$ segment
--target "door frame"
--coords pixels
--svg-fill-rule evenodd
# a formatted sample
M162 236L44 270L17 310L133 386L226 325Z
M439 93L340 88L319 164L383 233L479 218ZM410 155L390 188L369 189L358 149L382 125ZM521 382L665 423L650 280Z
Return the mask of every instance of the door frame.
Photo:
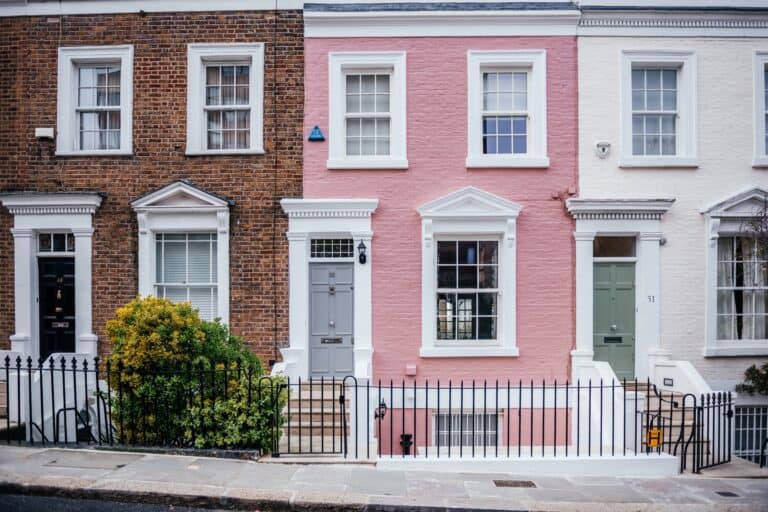
M12 353L37 360L40 353L39 317L38 234L42 232L61 232L72 233L75 238L75 300L76 328L75 353L89 358L97 356L97 336L93 333L92 320L92 260L93 228L92 219L102 200L102 196L95 192L73 193L51 193L26 192L0 194L0 201L14 217L14 226L11 230L14 242L14 307L15 331L10 337Z
M308 275L311 276L309 269L317 265L338 265L351 266L353 271L351 290L354 305L355 290L354 271L354 258L311 258L308 264ZM307 341L308 346L307 355L308 377L312 378L311 371L312 366L311 364L312 350L311 339L312 335L311 328L308 328L307 333L308 336ZM312 283L311 278L308 281L307 301L309 326L311 325L312 319L311 294L312 292ZM354 354L355 341L354 334L355 325L354 308L353 306L351 313L352 316L351 321L352 326L351 345ZM336 376L336 380L345 378L347 375Z
M353 242L353 257L346 260L353 262L354 295L353 299L354 377L359 380L372 378L372 267L375 263L371 218L378 205L378 199L283 199L280 204L288 217L289 227L286 235L289 246L289 346L281 349L282 361L273 367L273 373L281 373L293 379L308 379L309 372L309 263L329 260L311 258L311 240L322 238L351 238ZM359 263L357 248L360 243L365 244L367 256L365 263ZM332 262L342 262L341 258L331 258Z
M635 289L636 298L635 309L635 375L637 379L653 378L653 367L657 359L668 356L668 351L661 349L661 297L660 293L661 247L666 242L661 231L661 219L674 203L674 199L595 199L571 198L566 201L566 207L576 221L575 237L576 274L576 348L571 352L573 377L578 378L582 369L591 366L594 360L593 342L594 330L594 315L593 278L594 262L593 244L596 236L634 236L636 240Z

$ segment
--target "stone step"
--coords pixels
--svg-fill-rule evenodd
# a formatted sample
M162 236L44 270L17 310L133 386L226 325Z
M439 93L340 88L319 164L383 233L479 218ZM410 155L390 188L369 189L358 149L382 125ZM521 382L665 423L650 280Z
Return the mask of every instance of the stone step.
M330 409L325 410L314 410L310 413L308 409L303 410L291 409L284 414L286 417L286 421L291 423L291 424L299 422L306 423L311 422L318 425L322 422L329 424L334 423L338 424L342 421L342 417L338 409L332 412ZM349 413L347 412L344 416L349 423Z
M291 435L290 440L290 448L288 442L288 437L284 434L280 440L278 447L281 453L311 453L315 454L330 453L340 453L343 449L342 441L340 437L326 436L297 436Z
M343 426L337 422L335 425L328 423L322 425L318 423L301 422L303 423L292 423L289 425L284 425L283 428L284 436L289 430L292 435L301 435L334 436L340 436L343 432ZM349 431L349 426L347 423L347 431Z

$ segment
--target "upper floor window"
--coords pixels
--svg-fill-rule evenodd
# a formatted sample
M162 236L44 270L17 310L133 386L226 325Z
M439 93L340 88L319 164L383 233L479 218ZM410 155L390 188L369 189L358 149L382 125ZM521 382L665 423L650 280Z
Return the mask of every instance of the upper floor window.
M345 114L346 134L346 156L390 156L391 113L390 108L390 73L350 73L345 76L346 88L346 110Z
M755 130L754 155L753 165L756 167L768 167L768 52L756 52L754 58L754 94L755 118L754 122Z
M677 69L649 68L632 69L632 155L677 155L676 123L677 119Z
M130 154L132 149L132 62L133 50L131 46L107 46L101 47L59 48L58 78L57 133L57 154L99 155L106 154Z
M262 131L263 127L263 43L248 44L190 44L188 51L187 154L222 154L263 153Z
M696 124L695 55L690 52L643 52L625 51L622 55L622 146L620 166L625 167L696 167Z
M405 169L408 165L406 154L405 69L405 53L333 53L329 54L330 66L329 89L330 100L329 125L329 155L327 166L332 169L357 169L362 168Z
M513 72L497 71L497 72L483 72L483 154L527 154L528 91L528 72L524 71Z
M511 51L507 52L489 51L470 51L469 56L469 75L468 79L469 109L468 158L465 164L469 167L547 167L549 163L546 148L546 55L544 51Z

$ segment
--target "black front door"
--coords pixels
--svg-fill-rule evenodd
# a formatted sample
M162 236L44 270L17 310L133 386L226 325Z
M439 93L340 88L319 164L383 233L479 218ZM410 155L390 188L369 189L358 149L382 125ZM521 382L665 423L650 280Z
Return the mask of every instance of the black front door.
M40 321L40 356L45 359L51 354L57 352L75 352L75 277L74 258L61 257L63 258L39 258L39 299Z

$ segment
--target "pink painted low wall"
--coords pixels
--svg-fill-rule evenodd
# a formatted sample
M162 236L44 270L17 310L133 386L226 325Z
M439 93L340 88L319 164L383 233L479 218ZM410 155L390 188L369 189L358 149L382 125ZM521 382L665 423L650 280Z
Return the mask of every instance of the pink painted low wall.
M569 372L569 353L574 343L574 279L573 222L565 211L562 200L569 188L577 186L577 133L576 42L574 37L306 39L305 135L317 124L328 134L328 53L334 51L405 51L407 56L407 170L327 170L328 144L304 142L304 195L308 198L379 198L379 207L373 218L372 266L373 274L373 367L375 379L403 379L406 365L417 365L418 378L565 379ZM524 207L518 220L517 315L517 343L521 355L517 358L424 359L418 355L421 344L421 271L420 218L416 208L427 202L470 185L519 203ZM550 167L546 169L467 169L467 50L545 49L547 53L547 138Z

